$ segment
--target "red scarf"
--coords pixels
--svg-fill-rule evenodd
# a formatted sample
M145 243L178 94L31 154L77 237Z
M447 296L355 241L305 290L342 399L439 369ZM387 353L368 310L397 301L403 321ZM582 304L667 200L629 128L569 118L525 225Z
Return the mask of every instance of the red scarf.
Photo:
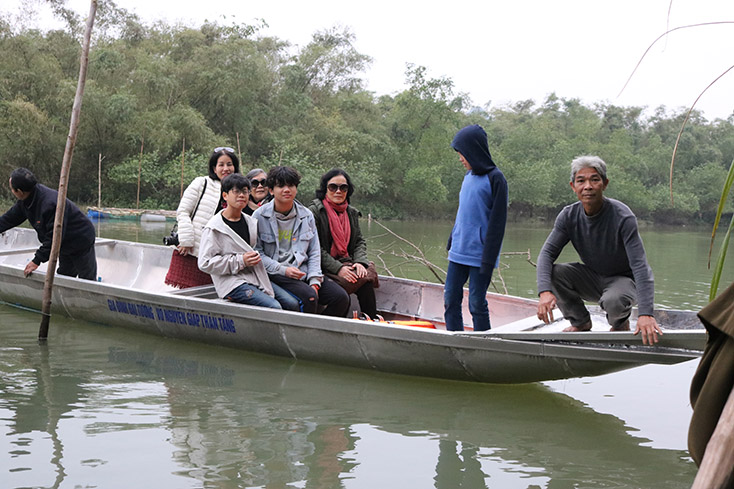
M347 210L348 203L346 200L341 204L336 204L332 202L327 198L323 198L322 202L326 210L332 238L332 243L330 255L337 259L349 256L347 248L351 235L351 227L349 221Z

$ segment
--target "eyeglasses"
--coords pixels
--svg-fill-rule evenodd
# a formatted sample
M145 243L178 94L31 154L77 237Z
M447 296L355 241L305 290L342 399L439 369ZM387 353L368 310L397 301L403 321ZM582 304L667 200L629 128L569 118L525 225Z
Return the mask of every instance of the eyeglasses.
M266 187L266 179L259 179L261 180L256 179L252 179L251 182L253 188L256 188L260 186Z
M226 151L226 152L234 154L234 149L230 147L217 147L213 149L215 153L218 153L222 151Z
M245 195L249 193L249 190L246 188L241 189L233 188L229 190L228 193L231 193L236 196L239 195Z
M333 183L327 185L327 190L333 193L334 193L338 190L344 193L348 192L349 187L348 184L342 184L338 185Z

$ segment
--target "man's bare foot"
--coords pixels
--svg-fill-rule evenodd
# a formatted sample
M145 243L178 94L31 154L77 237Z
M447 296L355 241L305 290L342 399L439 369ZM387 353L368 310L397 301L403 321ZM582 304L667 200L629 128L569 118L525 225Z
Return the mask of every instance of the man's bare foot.
M563 328L563 332L579 332L590 331L592 327L592 323L590 321L577 326L570 326L564 329Z
M620 325L616 327L612 327L609 331L630 331L630 325L629 320L626 320L625 322Z

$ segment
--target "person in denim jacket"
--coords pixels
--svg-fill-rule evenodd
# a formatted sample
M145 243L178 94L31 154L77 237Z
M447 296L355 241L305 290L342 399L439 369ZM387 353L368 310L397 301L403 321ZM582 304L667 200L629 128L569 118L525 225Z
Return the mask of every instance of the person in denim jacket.
M252 216L257 219L259 232L256 249L261 255L263 263L272 283L281 286L300 300L303 312L318 314L320 305L325 306L322 314L344 318L349 310L350 298L340 286L322 274L320 260L320 246L313 213L295 200L301 175L292 167L278 166L270 170L267 177L267 186L274 199L255 211Z

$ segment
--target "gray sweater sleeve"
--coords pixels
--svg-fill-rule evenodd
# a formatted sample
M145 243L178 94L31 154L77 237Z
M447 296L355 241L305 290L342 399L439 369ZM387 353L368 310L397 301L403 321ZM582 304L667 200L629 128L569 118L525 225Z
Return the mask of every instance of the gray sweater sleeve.
M553 228L540 251L538 258L536 273L537 273L537 280L538 294L547 291L551 291L551 279L552 267L554 263L567 243L571 240L566 230L567 208L564 208L559 214L556 220Z
M636 219L632 217L623 220L620 231L637 290L638 308L639 315L647 315L652 316L654 309L654 278L652 270L647 261L644 246L638 231Z

